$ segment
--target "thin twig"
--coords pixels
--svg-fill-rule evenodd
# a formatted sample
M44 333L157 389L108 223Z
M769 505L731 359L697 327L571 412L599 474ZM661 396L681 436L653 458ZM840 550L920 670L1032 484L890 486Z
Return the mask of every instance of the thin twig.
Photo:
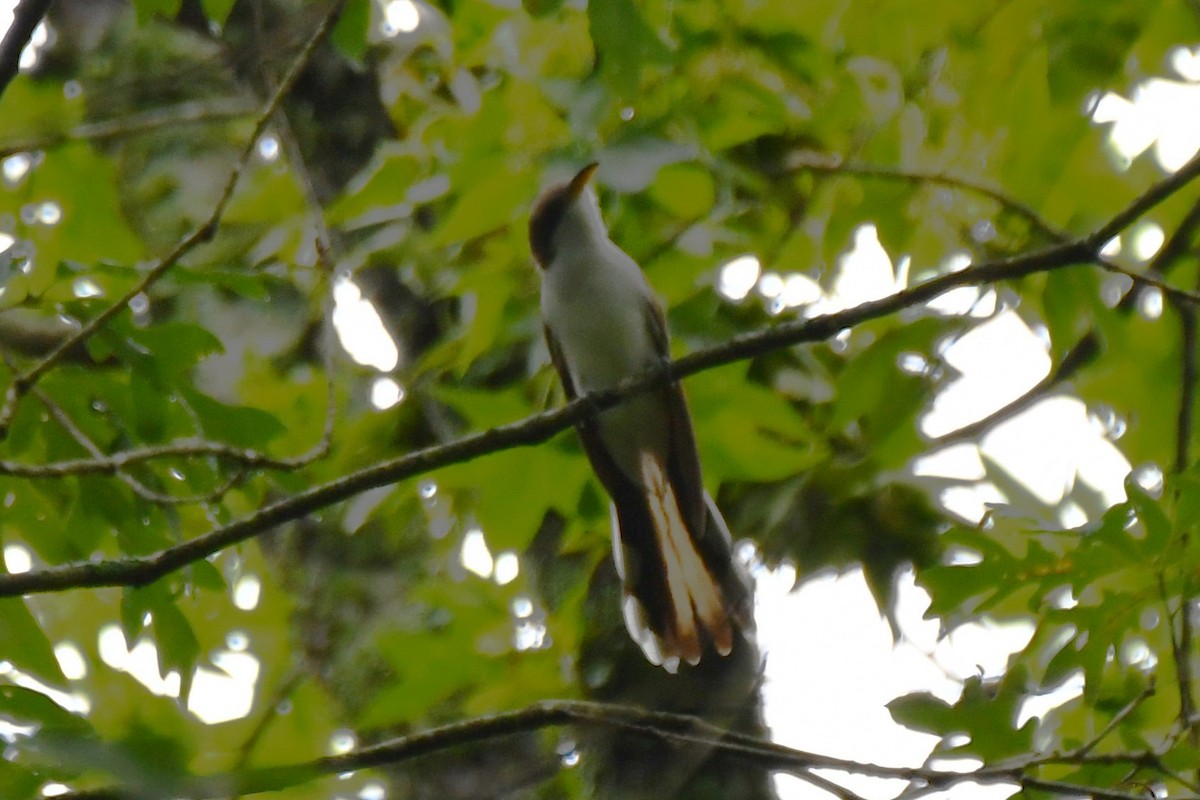
M176 786L156 786L159 795L183 795L197 800L280 790L306 783L321 776L407 762L418 757L518 733L571 724L610 727L637 735L688 745L702 746L766 768L789 772L807 780L813 777L811 769L831 769L857 775L918 781L943 789L962 783L1010 783L1060 794L1091 797L1103 800L1142 800L1140 796L1112 789L1045 780L1023 774L1021 766L1002 769L986 768L962 772L921 768L891 767L844 759L793 749L752 736L724 730L697 718L684 715L646 711L635 707L582 701L550 700L520 710L487 715L438 727L346 753L294 764L208 776L182 781ZM137 792L114 787L61 795L68 800L114 800ZM842 790L840 797L856 797ZM1194 795L1180 800L1197 800Z
M273 696L250 732L238 749L238 755L234 763L234 769L241 769L251 757L260 742L271 726L280 716L280 706L288 701L308 675L299 668L293 667Z
M175 496L157 491L147 486L127 471L118 468L116 475L136 494L149 502L159 505L190 505L216 502L244 477L244 473L240 471L213 490L200 495L182 496ZM39 387L33 387L32 394L63 429L82 447L97 458L103 455L99 447L71 418L69 414Z
M1060 797L1086 797L1095 800L1146 800L1147 796L1145 792L1135 793L1089 786L1083 786L1066 782L1036 778L1031 776L1023 776L1017 782L1023 789L1039 789ZM1195 795L1180 796L1174 800L1196 800Z
M1167 274L1190 250L1191 242L1200 224L1200 199L1192 205L1171 236L1142 272L1136 273L1119 267L1098 256L1094 263L1109 271L1122 274L1134 281L1133 287L1118 303L1116 310L1121 313L1132 313L1141 295L1140 290L1146 286L1158 288L1181 309L1193 308L1197 295L1168 285L1155 276ZM1100 352L1101 339L1098 330L1092 329L1083 335L1067 352L1058 368L1051 374L1017 398L984 418L933 439L933 443L942 446L975 438L1026 409L1072 377Z
M954 430L930 439L930 444L937 447L943 447L963 441L976 439L1000 423L1008 420L1035 404L1071 378L1094 359L1100 352L1099 339L1093 332L1082 338L1064 357L1058 368L1011 402L982 418Z
M147 446L89 458L69 459L41 464L30 464L0 460L0 475L28 478L60 478L66 476L92 474L113 474L133 464L169 458L215 458L233 463L246 469L263 469L285 471L297 469L312 462L323 448L323 443L319 442L306 453L290 458L275 458L252 449L246 449L223 443L187 437L162 445Z
M1187 612L1188 604L1186 594L1181 599L1181 632L1177 634L1175 616L1171 609L1164 574L1160 571L1157 575L1158 586L1167 620L1172 654L1176 667L1176 678L1179 695L1179 731L1191 737L1195 728L1195 704L1191 685L1192 681L1190 658L1191 633L1189 629L1190 616Z
M330 451L334 434L337 408L334 375L336 344L333 317L335 303L333 293L336 277L335 264L338 258L337 242L330 229L312 175L285 110L281 107L276 111L275 122L289 164L302 190L316 234L314 244L322 281L322 352L326 384L326 411L321 438L311 454L313 458L322 457ZM264 66L264 80L271 80Z
M1177 418L1175 465L1175 473L1181 473L1188 469L1190 462L1190 448L1195 410L1197 369L1197 324L1196 309L1190 306L1176 303L1181 325L1181 376L1180 399Z
M113 119L84 123L64 132L8 142L0 144L0 158L23 152L46 150L73 141L102 141L140 134L175 126L225 121L253 116L258 109L235 97L211 101L192 101L136 113Z
M270 504L245 517L183 543L143 557L65 565L0 577L0 597L87 587L145 585L188 564L260 534L281 523L293 520L365 491L506 449L537 444L590 416L649 389L706 370L798 344L826 340L851 327L928 302L954 288L1011 279L1094 261L1101 247L1119 231L1111 221L1089 236L1026 254L976 264L849 309L737 336L725 343L655 367L625 381L615 389L586 395L559 409L376 464ZM1170 195L1164 185L1176 191L1200 173L1200 155L1171 176L1150 189L1113 217L1128 225Z
M1106 271L1128 278L1136 289L1154 288L1160 291L1168 299L1176 301L1180 306L1193 307L1200 304L1200 292L1185 289L1175 286L1156 276L1155 271L1148 268L1144 271L1137 271L1123 267L1103 258L1097 258L1095 263ZM1137 296L1136 290L1125 296Z
M1180 597L1180 626L1179 649L1177 656L1177 669L1181 693L1180 714L1181 722L1193 748L1200 746L1200 718L1197 714L1194 690L1194 678L1191 659L1193 654L1193 623L1191 610L1193 603L1192 595L1186 586ZM1197 780L1200 780L1200 766L1196 771Z
M812 151L792 153L785 165L790 169L827 174L847 174L863 177L917 184L934 184L982 195L998 203L1008 211L1028 221L1030 225L1051 241L1061 243L1069 240L1069 236L1046 221L1037 211L1027 204L1012 197L995 187L948 173L911 170L842 160L839 156L819 153Z
M24 372L14 376L7 390L3 404L0 408L0 440L5 439L13 415L20 400L46 372L55 367L66 354L93 335L133 300L166 274L175 264L199 245L213 238L238 183L255 150L257 142L269 123L283 98L292 87L320 43L332 28L345 0L336 0L292 63L287 73L259 116L253 131L228 178L227 182L208 219L152 268L133 288L61 343L43 359Z
M1176 473L1183 473L1190 465L1190 446L1193 432L1196 398L1196 383L1198 375L1197 352L1197 311L1193 305L1181 302L1176 297L1169 297L1180 316L1181 328L1181 394L1177 421L1175 467ZM1200 201L1192 209L1180 228L1189 227L1186 239L1177 232L1172 238L1173 250L1179 257L1190 250L1191 235L1200 224Z
M798 779L806 782L842 800L866 800L862 796L835 782L810 771L798 770L791 773Z
M1114 715L1099 733L1090 740L1063 758L1070 761L1082 760L1104 739L1110 734L1143 703L1155 694L1155 684L1152 679L1139 695L1134 698Z
M1052 242L1062 243L1070 240L1070 236L1044 219L1029 205L992 186L948 173L908 170L872 164L844 161L840 157L805 151L791 155L787 163L790 168L826 174L845 174L888 181L898 181L906 183L940 185L984 196L996 202L1007 211L1025 219L1035 229ZM1094 262L1107 271L1127 277L1136 284L1160 289L1164 295L1194 304L1200 304L1200 292L1186 290L1172 285L1155 276L1154 262L1143 272L1123 267L1098 255ZM1179 254L1169 247L1163 247L1162 253Z

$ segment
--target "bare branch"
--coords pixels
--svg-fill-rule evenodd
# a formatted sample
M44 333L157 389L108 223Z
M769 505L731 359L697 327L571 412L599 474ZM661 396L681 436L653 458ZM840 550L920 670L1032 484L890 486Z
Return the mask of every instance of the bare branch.
M1175 458L1175 472L1182 473L1190 466L1190 445L1193 433L1193 420L1195 412L1195 398L1197 375L1197 325L1196 308L1178 303L1181 328L1180 398L1177 419Z
M1104 739L1110 734L1143 703L1155 694L1155 684L1152 679L1143 691L1115 714L1098 734L1068 755L1065 760L1082 760Z
M811 781L842 798L856 798L854 794L814 774L812 769L831 769L858 775L916 781L942 789L964 783L1009 783L1065 795L1091 797L1101 800L1141 800L1141 796L1112 789L1045 780L1023 773L1024 765L1000 769L984 767L973 771L959 772L921 768L889 767L802 751L744 734L724 730L692 716L648 711L629 706L569 700L547 700L516 711L487 715L434 728L343 754L300 763L183 780L178 786L156 786L159 794L183 795L198 800L281 790L308 782L322 776L402 763L426 755L517 733L572 724L609 727L637 735L678 743L699 745L771 769L788 772ZM61 795L68 800L115 800L137 794L116 787ZM1180 800L1197 800L1194 795Z
M872 164L844 161L838 156L831 156L810 151L794 153L787 161L788 168L826 174L845 174L876 179L916 184L933 184L978 194L996 202L1007 211L1028 221L1030 225L1050 241L1062 243L1070 240L1070 236L1044 219L1029 205L992 186L948 173L907 170ZM1144 273L1123 267L1098 255L1094 262L1107 271L1127 277L1137 284L1157 288L1166 295L1193 304L1200 304L1200 292L1186 290L1171 285L1155 276L1154 261ZM1159 254L1177 259L1179 253L1165 246Z
M89 474L113 474L131 465L149 461L172 458L215 458L233 463L245 469L293 470L307 465L317 458L327 448L323 441L317 443L310 451L292 458L275 458L260 452L223 443L191 438L187 438L164 444L127 450L107 455L99 454L91 458L70 459L42 464L29 464L0 460L0 475L37 479Z
M133 492L147 501L160 505L189 505L217 501L244 477L241 471L211 492L194 496L174 496L157 491L148 487L127 471L119 468L116 472L117 477L127 484ZM32 393L61 427L82 447L95 457L102 457L102 452L97 444L80 429L62 407L38 387L34 387Z
M1116 310L1122 313L1131 313L1141 295L1140 290L1146 286L1158 288L1183 313L1193 313L1199 295L1167 285L1156 277L1167 273L1188 252L1193 238L1200 225L1200 201L1197 201L1180 222L1171 236L1142 272L1131 272L1099 257L1094 262L1108 271L1125 275L1134 281L1134 286L1122 299ZM1094 328L1085 334L1067 352L1058 368L1052 373L1013 401L984 418L938 437L932 441L941 446L978 437L998 424L1011 418L1035 403L1072 377L1098 354L1100 349L1100 334Z
M283 98L292 87L320 43L332 28L341 10L344 0L336 0L292 63L286 75L259 115L256 125L207 221L185 238L124 295L66 339L44 358L26 371L15 375L7 390L3 404L0 408L0 439L5 438L13 415L20 400L44 374L56 366L70 351L93 335L118 313L125 309L131 300L147 290L187 254L214 236L241 176L250 160L259 138L273 117Z
M793 153L786 163L788 168L826 174L843 174L916 184L936 184L981 195L993 200L1010 212L1022 218L1051 241L1064 242L1070 238L1066 233L1054 227L1030 206L991 186L947 173L906 170L890 167L846 161L837 156L831 156L811 151Z
M322 326L324 369L326 381L326 412L321 439L308 455L309 462L327 454L332 444L337 408L334 378L334 356L337 350L333 320L334 305L333 290L336 279L335 270L337 241L330 230L312 175L287 115L281 107L274 116L289 164L301 187L316 232L315 247L325 289L322 295Z
M12 23L0 43L0 96L4 92L11 80L18 74L20 58L22 52L30 40L34 31L47 12L52 0L21 0L12 9Z
M225 121L253 116L258 110L241 99L230 98L213 101L192 101L127 115L119 118L82 124L64 132L0 144L0 159L18 153L49 149L71 141L101 141L120 138L176 126Z
M812 772L800 771L793 774L798 778L842 800L865 800L862 796L835 782Z
M615 389L583 396L559 409L376 464L271 504L241 519L183 543L147 556L60 566L0 577L0 597L91 587L145 585L189 564L260 534L281 523L293 520L372 488L378 488L437 469L510 448L538 444L605 408L611 407L636 394L695 373L798 344L827 340L845 329L928 302L953 288L1012 279L1075 265L1093 263L1103 245L1119 230L1109 221L1094 234L1033 252L981 263L937 277L887 296L840 312L784 323L768 329L737 336L721 345L689 355L626 380ZM1122 210L1117 216L1127 226L1170 194L1163 187L1181 188L1200 173L1200 155Z
M1156 270L1149 268L1145 271L1136 271L1123 267L1103 258L1097 258L1095 263L1106 271L1126 277L1135 285L1135 289L1155 288L1161 291L1166 298L1174 301L1182 307L1193 307L1200 304L1200 292L1179 288L1156 276ZM1131 291L1127 296L1138 297L1138 291Z
M1190 612L1191 598L1187 592L1181 593L1179 610L1180 632L1176 631L1176 614L1172 612L1170 605L1170 597L1162 571L1157 574L1158 587L1166 616L1179 696L1179 732L1188 735L1189 740L1196 736L1197 724L1195 700L1192 687L1193 679L1191 665L1191 616Z
M1192 439L1196 400L1196 383L1198 376L1197 351L1197 314L1195 306L1170 296L1180 316L1182 345L1181 360L1181 395L1177 421L1175 471L1180 474L1190 466L1190 444ZM1178 258L1188 252L1194 232L1200 225L1200 201L1191 210L1163 250L1171 250L1171 258Z
M1066 354L1057 369L1014 400L977 421L931 439L930 444L942 447L979 437L997 425L1015 416L1033 405L1071 378L1094 359L1100 352L1099 337L1093 332L1089 332Z
M847 310L806 320L799 320L735 338L719 346L697 352L623 382L617 389L584 396L561 408L451 442L418 451L359 470L267 506L246 517L184 543L145 557L59 566L37 571L0 577L0 597L73 588L124 585L144 585L197 560L255 536L283 522L293 520L360 493L501 450L540 443L595 413L665 382L795 344L826 340L845 329L928 301L953 288L987 282L1088 262L1093 254L1076 242L1017 257L975 265Z

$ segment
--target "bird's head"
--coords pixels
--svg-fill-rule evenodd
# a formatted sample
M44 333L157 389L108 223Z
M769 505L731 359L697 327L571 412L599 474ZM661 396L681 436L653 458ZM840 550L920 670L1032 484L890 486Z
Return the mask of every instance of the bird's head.
M607 232L600 215L594 191L590 188L590 180L599 165L594 162L587 165L568 181L551 187L542 193L533 206L529 226L529 235L532 253L539 267L546 269L553 263L561 248L576 243L582 246L596 238L607 239Z

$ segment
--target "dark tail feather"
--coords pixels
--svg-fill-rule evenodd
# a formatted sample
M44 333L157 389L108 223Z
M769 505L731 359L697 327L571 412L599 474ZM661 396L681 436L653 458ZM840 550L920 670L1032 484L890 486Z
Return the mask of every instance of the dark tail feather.
M624 613L627 629L651 662L674 671L680 661L698 664L706 645L724 657L732 651L737 629L748 631L753 627L750 591L740 568L734 563L728 529L711 499L705 496L708 514L702 531L690 530L675 494L657 462L647 456L643 464L643 483L649 490L624 496L614 504L613 524L614 554L625 589Z

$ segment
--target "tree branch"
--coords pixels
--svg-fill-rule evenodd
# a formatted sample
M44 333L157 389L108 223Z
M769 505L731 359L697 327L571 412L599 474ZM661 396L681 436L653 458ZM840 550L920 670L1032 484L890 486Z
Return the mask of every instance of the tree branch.
M1181 387L1177 423L1175 463L1175 473L1183 473L1190 465L1190 447L1195 409L1195 394L1197 375L1197 325L1196 308L1176 303L1180 315L1182 352L1181 353Z
M1093 330L1078 341L1064 357L1058 368L1011 402L980 419L954 430L930 439L930 445L942 447L981 436L997 425L1015 416L1033 405L1063 383L1067 381L1101 352L1099 338Z
M294 470L307 465L320 456L327 448L323 434L322 440L306 453L291 458L276 458L257 451L223 443L191 438L177 440L169 443L121 451L108 455L100 454L90 458L69 459L41 464L28 464L0 459L0 474L31 479L52 478L91 474L113 474L134 464L169 458L216 458L233 463L245 469Z
M213 491L201 495L191 496L175 496L163 493L150 488L124 469L116 469L116 475L136 494L149 502L160 505L188 505L216 501L225 494L244 476L244 472L239 470L235 475ZM82 447L95 457L103 456L99 446L81 429L75 423L62 407L38 387L34 387L32 393L59 425Z
M918 171L847 161L836 155L828 155L812 151L802 151L791 154L785 164L790 169L826 174L842 174L915 184L936 184L981 195L995 201L1008 211L1026 220L1035 229L1052 241L1063 242L1070 238L1067 234L1051 225L1032 207L991 186L947 173Z
M13 19L11 25L0 42L0 96L11 81L18 73L21 54L31 38L34 31L47 12L52 0L21 0L12 9Z
M1193 422L1195 411L1195 387L1198 375L1197 354L1197 312L1195 306L1178 300L1174 297L1169 297L1180 315L1182 344L1181 363L1181 393L1177 424L1175 464L1175 471L1180 474L1190 466L1190 447L1193 431ZM1164 246L1163 251L1171 250L1171 259L1179 258L1189 251L1191 240L1200 223L1200 201L1193 207L1170 241Z
M198 124L244 118L254 115L259 110L237 97L212 101L192 101L127 115L114 119L85 123L64 132L0 144L0 159L17 153L44 150L72 141L101 141L150 132L178 125Z
M251 538L283 522L293 520L360 493L501 450L537 444L602 410L665 382L795 344L825 340L850 327L929 301L952 288L1021 276L1089 261L1093 253L1078 241L1018 257L979 264L958 272L943 275L892 295L847 310L806 320L799 320L735 338L719 346L697 352L623 382L618 388L582 397L561 408L451 442L421 450L368 467L274 503L223 527L149 556L60 566L37 571L0 577L0 597L73 588L147 584L194 561Z
M818 777L818 785L829 783L809 771L815 769L831 769L851 774L914 781L942 789L963 783L1012 783L1027 789L1041 789L1058 794L1091 797L1101 800L1141 800L1141 796L1112 789L1045 780L1023 773L1029 764L1003 768L985 767L963 772L922 768L890 767L827 756L788 747L741 733L724 730L692 716L644 710L630 706L570 700L546 700L519 710L483 716L438 727L346 753L294 764L193 778L174 786L155 785L155 795L185 796L198 800L281 790L319 778L368 768L401 764L426 755L513 734L572 724L610 727L637 735L688 745L700 745L770 769L784 771L807 780ZM139 796L139 789L108 788L61 794L65 800L120 800ZM832 784L821 787L847 799L857 796ZM1179 800L1198 800L1193 796Z
M1155 683L1152 679L1139 695L1134 698L1114 715L1099 733L1087 742L1067 755L1064 760L1071 761L1082 761L1102 741L1150 697L1154 696L1156 689Z
M1166 284L1154 276L1165 275L1177 261L1189 252L1191 241L1200 225L1200 201L1196 201L1171 236L1150 262L1143 273L1130 272L1098 257L1096 264L1107 270L1125 275L1136 283L1116 307L1119 312L1130 313L1138 301L1141 287L1150 286L1160 289L1182 313L1193 313L1198 295ZM1068 350L1058 368L1019 397L984 418L933 439L932 443L943 446L978 437L998 424L1011 418L1032 405L1073 376L1099 354L1101 342L1098 331L1094 328L1086 333Z
M1070 236L1044 219L1032 207L992 186L948 173L901 169L873 164L845 161L836 155L827 155L811 151L801 151L791 155L786 162L788 168L826 174L844 174L888 181L895 181L913 184L933 184L981 195L996 202L1007 211L1028 221L1031 226L1052 242L1064 243L1070 240ZM1152 262L1146 272L1140 272L1123 267L1098 255L1094 262L1107 271L1127 277L1139 285L1157 288L1167 296L1193 304L1200 304L1200 293L1175 287L1156 277Z
M699 351L626 380L615 389L583 396L559 409L376 464L263 507L250 515L183 543L147 556L58 566L14 575L0 576L0 597L91 587L145 585L202 558L256 536L281 523L293 520L372 488L378 488L446 466L515 447L538 444L603 409L609 408L636 394L695 373L793 345L825 340L836 336L840 331L930 301L953 288L1012 279L1096 260L1101 247L1122 229L1115 224L1116 219L1125 227L1200 174L1199 155L1173 175L1155 185L1092 234L1031 253L983 262L840 312L784 323L768 329L738 336L721 345Z
M319 44L332 28L340 13L344 0L335 0L290 67L287 73L260 113L251 136L244 147L208 219L184 239L124 295L62 342L44 358L26 371L15 375L7 390L3 404L0 408L0 440L5 438L20 399L31 389L44 374L56 366L70 351L93 335L117 314L124 310L132 299L146 291L186 255L201 244L213 238L242 174L255 150L257 142L285 96L298 78Z

